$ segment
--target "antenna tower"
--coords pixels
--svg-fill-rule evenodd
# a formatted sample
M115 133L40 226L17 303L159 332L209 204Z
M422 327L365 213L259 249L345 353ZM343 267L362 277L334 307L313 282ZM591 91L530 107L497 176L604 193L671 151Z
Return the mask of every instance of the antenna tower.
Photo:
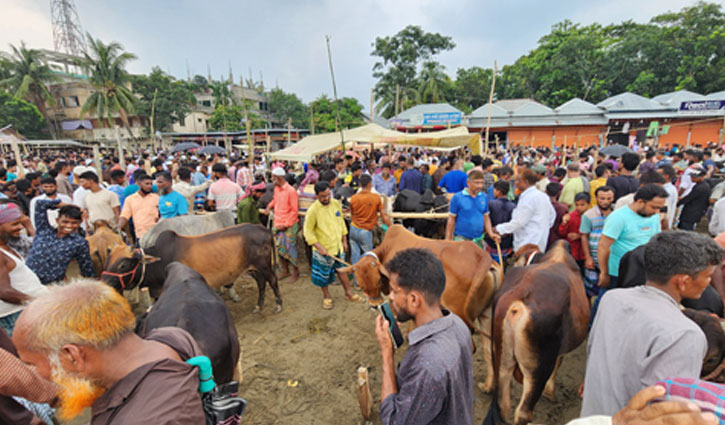
M62 52L76 56L81 56L85 49L85 40L76 9L74 4L74 0L51 0L51 18L53 30L54 51Z

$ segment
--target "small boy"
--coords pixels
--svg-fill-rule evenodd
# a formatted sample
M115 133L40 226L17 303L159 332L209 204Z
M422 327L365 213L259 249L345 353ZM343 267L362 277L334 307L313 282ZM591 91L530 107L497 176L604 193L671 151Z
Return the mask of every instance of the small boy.
M575 195L574 201L575 209L570 213L564 215L558 229L559 235L567 240L571 247L572 256L579 266L581 274L583 273L585 257L581 244L581 235L579 231L581 223L581 217L589 208L591 198L589 192L581 192Z
M510 190L510 185L508 181L503 180L499 180L492 185L494 198L490 200L488 205L490 218L492 227L496 226L497 224L509 222L515 205L507 196ZM501 261L505 261L507 257L513 251L513 236L510 234L502 237L500 244L502 255ZM499 262L498 253L495 242L486 236L485 240L488 247L488 251L495 262Z

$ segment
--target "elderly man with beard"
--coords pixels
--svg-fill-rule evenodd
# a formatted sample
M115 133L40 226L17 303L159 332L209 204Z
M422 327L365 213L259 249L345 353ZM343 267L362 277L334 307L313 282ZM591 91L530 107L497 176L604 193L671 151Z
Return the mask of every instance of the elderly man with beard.
M441 263L430 251L422 249L407 249L399 253L386 265L390 278L390 306L398 322L413 321L415 329L408 334L409 346L396 371L394 364L394 349L389 332L389 324L380 314L376 320L376 334L381 349L382 361L381 419L384 425L452 424L469 425L473 423L473 370L472 358L473 348L469 329L459 317L442 308L440 298L445 286L445 272Z
M196 425L206 423L199 391L199 374L197 369L184 361L202 354L198 345L185 330L170 327L155 329L145 340L134 334L135 318L127 301L112 288L100 282L91 280L79 280L64 286L56 286L30 304L19 317L13 341L19 356L24 362L34 367L41 376L54 382L59 386L59 418L69 420L81 413L87 406L91 408L91 425L114 424L167 424Z
M136 179L139 189L137 192L127 197L124 202L119 221L119 230L124 228L129 219L133 219L136 239L139 240L155 225L159 217L159 211L158 207L159 195L152 193L153 185L152 178L146 174L140 174Z

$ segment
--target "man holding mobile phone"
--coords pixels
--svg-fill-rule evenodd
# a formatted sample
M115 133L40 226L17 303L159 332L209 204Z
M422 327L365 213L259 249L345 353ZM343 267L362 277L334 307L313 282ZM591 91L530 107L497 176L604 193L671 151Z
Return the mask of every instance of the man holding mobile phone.
M379 315L376 320L376 334L381 348L382 364L381 418L383 425L401 425L450 424L471 425L473 421L473 375L471 334L463 320L440 307L440 298L445 286L445 274L442 264L428 249L408 249L398 253L385 267L390 281L390 306L398 322L413 320L415 329L408 334L409 347L396 372L394 365L394 349L389 330L389 322Z

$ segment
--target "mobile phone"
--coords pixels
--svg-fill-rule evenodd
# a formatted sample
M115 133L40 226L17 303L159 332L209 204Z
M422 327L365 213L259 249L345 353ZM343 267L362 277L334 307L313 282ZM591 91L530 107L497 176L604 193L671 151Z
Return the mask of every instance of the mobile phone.
M386 302L378 306L379 311L385 320L387 320L389 324L389 332L395 349L399 348L404 343L404 339L396 320L394 316L391 308L388 302Z

